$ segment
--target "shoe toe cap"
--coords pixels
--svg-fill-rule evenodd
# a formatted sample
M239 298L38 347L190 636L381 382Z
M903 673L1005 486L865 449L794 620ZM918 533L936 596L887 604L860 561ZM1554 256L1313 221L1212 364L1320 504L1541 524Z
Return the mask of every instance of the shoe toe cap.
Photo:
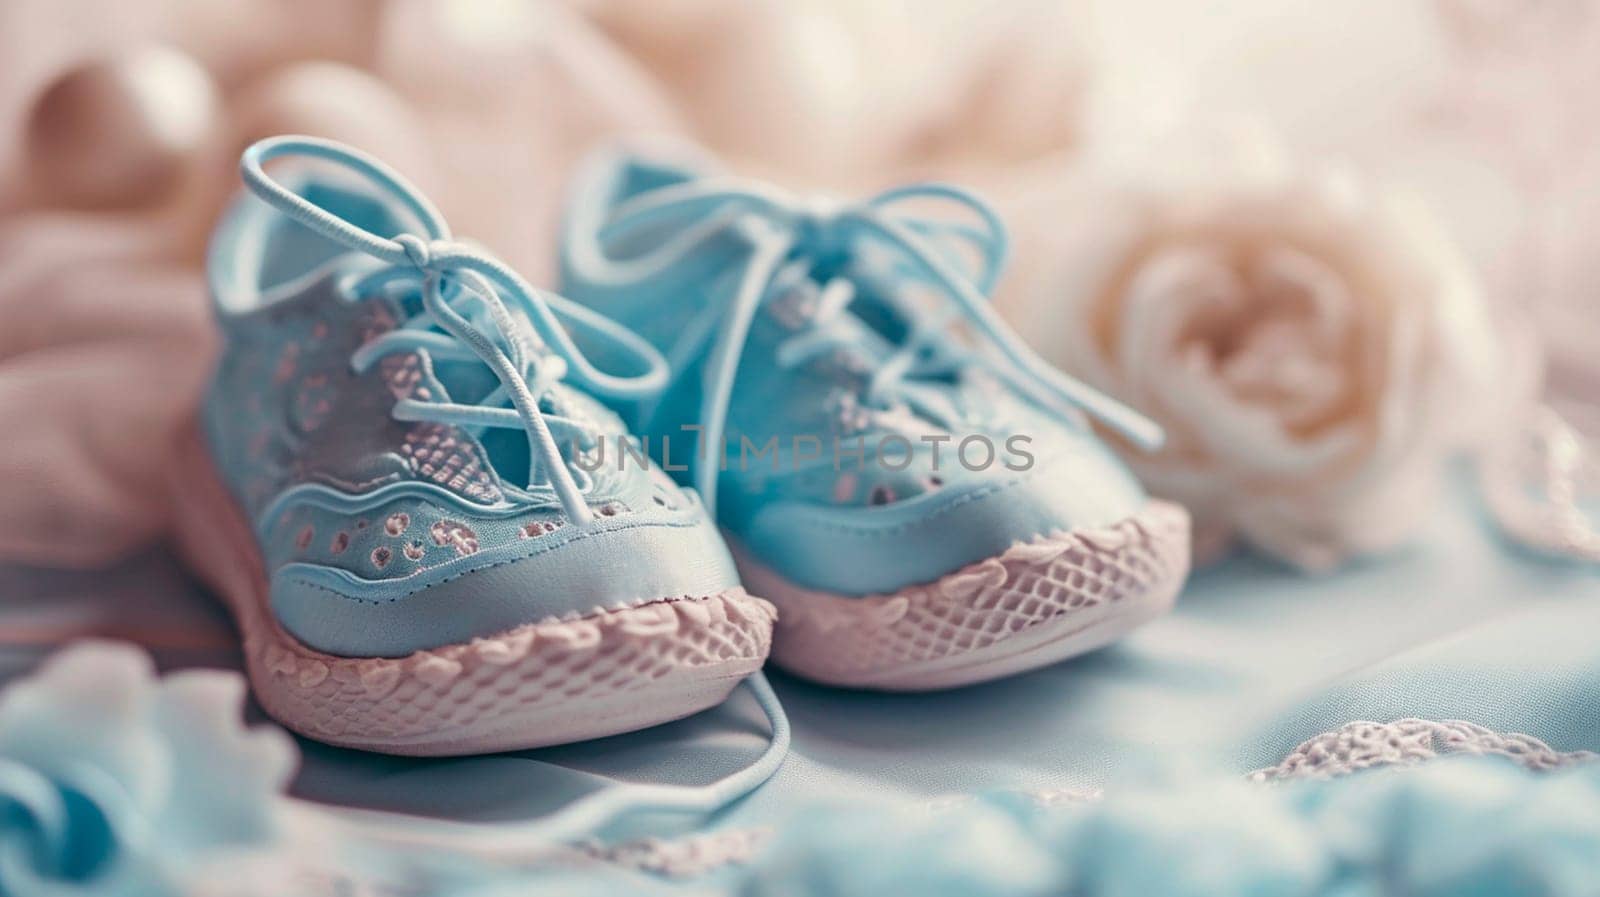
M939 489L879 506L832 506L809 502L773 502L754 513L736 535L747 554L799 586L846 595L881 594L932 581L969 564L998 555L1017 542L1026 542L1046 533L1107 525L1136 515L1148 499L1129 469L1093 438L1053 447L1028 469L950 470Z
M598 518L586 527L568 524L533 538L516 539L400 579L368 580L342 569L294 562L280 567L271 578L271 604L281 624L298 639L313 649L344 656L395 656L484 637L544 619L571 617L673 597L712 595L738 586L738 576L722 539L700 507Z

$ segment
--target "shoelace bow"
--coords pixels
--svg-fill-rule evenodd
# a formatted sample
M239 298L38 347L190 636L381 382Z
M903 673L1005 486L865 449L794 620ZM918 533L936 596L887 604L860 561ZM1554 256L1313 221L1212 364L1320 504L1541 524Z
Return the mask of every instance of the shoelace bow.
M245 150L240 163L241 176L250 191L283 213L329 239L387 263L348 288L353 296L368 296L383 286L405 279L421 280L423 312L363 345L351 358L352 367L361 372L387 355L424 349L435 359L478 360L489 367L501 384L475 405L401 398L391 412L398 419L480 428L524 429L530 442L529 487L538 483L544 471L568 518L579 525L594 519L581 488L552 431L552 425L583 440L593 440L583 422L541 409L540 402L567 375L591 393L619 399L636 399L655 395L668 384L666 361L648 343L622 326L560 296L537 290L495 257L453 239L443 217L417 189L391 168L359 151L335 142L309 137L287 136L264 139ZM331 163L362 178L402 204L422 232L381 237L318 206L269 177L263 166L271 160L294 156ZM598 370L574 343L556 314L581 326L645 369L637 376L617 376ZM534 332L532 340L512 307L522 310Z
M764 300L782 293L778 281L794 260L817 260L877 241L901 258L910 274L947 299L948 312L919 316L906 338L896 347L861 326L837 326L856 286L842 274L824 282L809 328L780 344L777 363L789 368L848 344L877 343L869 347L878 359L862 398L871 406L900 400L938 415L944 402L935 391L917 383L917 378L979 364L1047 410L1068 419L1081 409L1148 451L1160 447L1164 434L1155 422L1050 365L1023 343L997 315L987 300L1008 249L1003 224L986 203L960 188L934 183L893 188L860 203L830 207L795 199L762 184L729 179L708 179L653 190L618 206L596 236L598 254L583 273L610 285L635 284L656 276L720 237L737 232L753 246L732 302L725 310L708 360L701 416L706 452L697 453L695 483L708 506L715 511L718 465L705 460L725 445L727 417L734 381L752 324ZM975 214L981 225L976 227L898 213L896 207L914 200L944 201ZM676 232L659 245L633 255L611 254L630 234L650 225L672 225ZM958 268L935 241L951 236L978 249L982 264L972 276ZM964 318L992 352L953 351L948 340L951 325ZM704 341L687 340L675 355L696 353Z

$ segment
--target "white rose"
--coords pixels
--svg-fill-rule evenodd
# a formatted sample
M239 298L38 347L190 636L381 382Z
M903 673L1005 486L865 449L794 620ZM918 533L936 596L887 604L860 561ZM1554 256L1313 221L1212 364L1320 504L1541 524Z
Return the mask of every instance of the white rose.
M1345 174L1301 169L1257 158L1257 166L1210 167L1204 179L1144 177L1137 186L1110 189L1078 207L1081 234L1058 222L1050 231L1051 265L1018 313L1058 364L1160 420L1169 436L1159 454L1123 453L1154 493L1186 503L1196 517L1197 551L1213 556L1236 538L1305 570L1326 570L1353 556L1384 550L1404 540L1431 513L1445 453L1492 411L1496 347L1474 274L1426 211L1397 194L1370 192Z

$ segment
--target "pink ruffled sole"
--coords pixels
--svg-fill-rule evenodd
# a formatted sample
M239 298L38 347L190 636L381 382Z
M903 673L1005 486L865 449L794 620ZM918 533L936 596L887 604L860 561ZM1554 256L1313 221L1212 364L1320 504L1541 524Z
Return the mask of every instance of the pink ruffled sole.
M734 548L745 585L770 599L780 611L772 655L775 663L793 673L825 684L894 691L921 691L973 684L1041 667L1106 645L1172 608L1190 567L1190 526L1188 514L1176 504L1151 500L1139 514L1109 526L1046 535L931 582L887 595L850 597L800 588Z
M483 753L560 744L631 731L684 717L722 702L738 682L761 667L768 653L776 613L772 605L737 588L710 595L678 596L578 618L532 622L500 634L396 658L358 658L330 655L304 646L277 623L268 606L266 580L250 529L217 477L197 433L186 440L174 469L183 471L182 487L174 486L178 544L190 567L222 596L242 633L247 672L256 697L267 713L298 733L332 744L394 754L436 756Z

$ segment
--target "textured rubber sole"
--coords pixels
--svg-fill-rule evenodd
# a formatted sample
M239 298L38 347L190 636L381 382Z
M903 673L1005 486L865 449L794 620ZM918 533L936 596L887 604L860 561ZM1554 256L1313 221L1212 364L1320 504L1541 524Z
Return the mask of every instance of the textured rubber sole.
M720 703L741 680L761 667L769 651L776 612L771 605L737 587L717 594L673 597L578 618L533 622L497 635L393 658L356 658L331 655L306 647L280 626L269 609L267 583L251 529L217 477L197 432L176 453L183 480L173 485L179 549L193 570L224 598L243 636L245 666L256 697L266 712L297 733L332 744L400 755L437 756L496 752L566 743L631 731L678 719Z
M771 659L787 671L824 684L892 691L920 691L968 685L1038 668L1106 645L1171 608L1188 573L1190 561L1189 516L1180 506L1153 500L1137 515L1107 527L1045 535L924 585L913 586L889 595L850 597L804 589L776 574L734 547L744 583L777 604L779 616Z

